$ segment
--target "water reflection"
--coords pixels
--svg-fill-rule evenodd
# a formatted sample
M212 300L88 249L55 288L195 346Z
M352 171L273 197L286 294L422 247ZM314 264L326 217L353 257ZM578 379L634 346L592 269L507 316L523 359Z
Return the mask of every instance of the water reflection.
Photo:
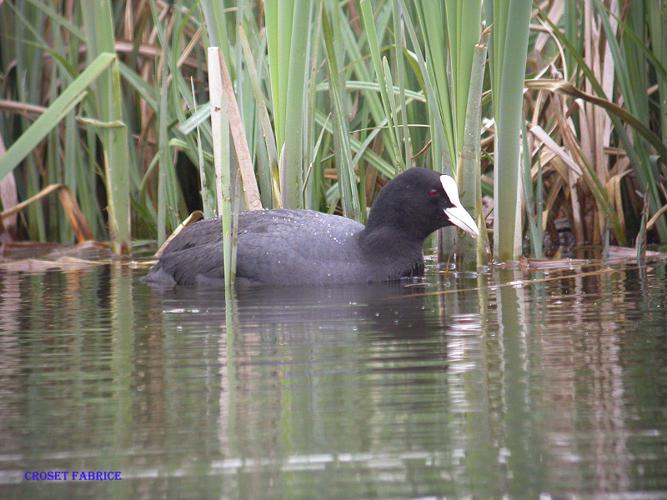
M656 264L643 275L631 269L552 271L528 276L519 271L501 270L475 278L431 271L425 283L410 287L391 285L319 288L254 288L240 290L235 300L226 305L217 291L180 290L159 294L137 281L143 272L116 264L82 271L36 274L0 273L0 490L11 496L110 494L121 497L186 496L279 497L464 495L521 497L541 494L667 493L667 331L665 264ZM21 476L26 470L121 469L125 479L118 483L25 483Z

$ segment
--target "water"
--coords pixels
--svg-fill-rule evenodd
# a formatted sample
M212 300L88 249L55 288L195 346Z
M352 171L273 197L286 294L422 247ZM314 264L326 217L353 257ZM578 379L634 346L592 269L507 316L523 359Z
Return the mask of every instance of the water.
M478 278L430 270L423 285L255 289L239 293L231 320L219 292L191 290L157 294L138 280L146 271L118 264L36 274L0 271L0 498L113 496L119 498L342 498L448 496L562 497L567 495L667 498L667 263L654 263L644 274L631 266L577 268L529 274L501 270ZM25 482L26 471L121 471L122 481Z

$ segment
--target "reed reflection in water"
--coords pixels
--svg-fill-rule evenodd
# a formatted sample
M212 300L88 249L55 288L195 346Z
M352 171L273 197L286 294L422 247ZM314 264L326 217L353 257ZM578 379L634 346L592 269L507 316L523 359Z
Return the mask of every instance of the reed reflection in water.
M595 273L585 269L527 274L517 271L499 271L474 278L431 270L423 284L314 288L262 288L239 290L235 302L225 305L221 293L209 290L181 290L159 294L138 281L143 272L116 264L78 271L31 274L0 272L0 496L103 495L142 497L164 496L301 497L331 496L344 497L445 495L518 496L621 493L667 495L667 325L665 263L655 263L645 274L624 266ZM26 470L122 470L123 481L113 483L29 483L22 478Z

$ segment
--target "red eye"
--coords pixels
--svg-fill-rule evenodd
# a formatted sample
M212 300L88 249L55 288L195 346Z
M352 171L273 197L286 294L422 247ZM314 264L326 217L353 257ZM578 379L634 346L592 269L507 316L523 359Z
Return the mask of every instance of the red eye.
M438 198L440 195L437 189L431 189L428 194L429 194L429 197L433 199Z

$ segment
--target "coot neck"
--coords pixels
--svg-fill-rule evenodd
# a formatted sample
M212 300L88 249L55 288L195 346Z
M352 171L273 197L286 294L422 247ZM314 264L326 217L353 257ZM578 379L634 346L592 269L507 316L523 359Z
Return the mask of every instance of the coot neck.
M421 256L423 244L425 238L408 228L384 224L373 224L369 217L368 225L358 234L358 239L360 247L367 253L371 255L384 256L403 256L412 258L417 255Z

